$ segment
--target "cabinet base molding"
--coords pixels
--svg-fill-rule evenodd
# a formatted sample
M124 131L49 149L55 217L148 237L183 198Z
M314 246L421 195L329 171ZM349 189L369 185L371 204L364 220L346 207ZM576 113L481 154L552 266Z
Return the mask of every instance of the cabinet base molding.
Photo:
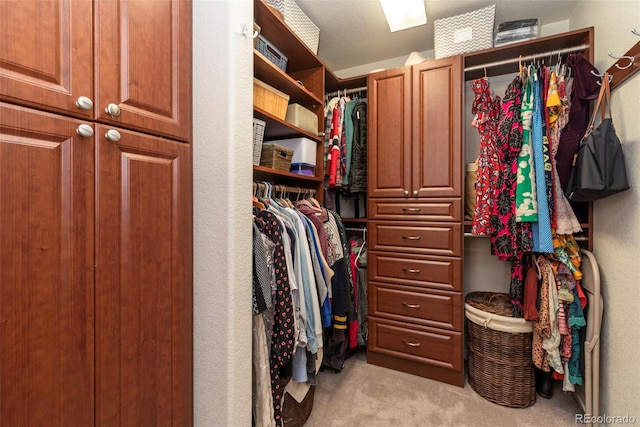
M464 369L459 371L455 370L449 370L419 363L382 354L368 350L367 353L367 363L403 372L446 383L463 388L465 384L465 376Z

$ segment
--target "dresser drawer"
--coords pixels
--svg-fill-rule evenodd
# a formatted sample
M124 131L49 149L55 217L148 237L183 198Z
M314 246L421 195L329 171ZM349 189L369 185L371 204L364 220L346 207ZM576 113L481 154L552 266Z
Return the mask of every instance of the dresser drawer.
M368 251L368 280L379 281L403 285L418 286L447 290L462 291L462 262L460 258L439 257L416 255L406 255L394 253L384 253Z
M462 331L463 320L462 315L462 296L461 292L440 291L396 285L391 285L369 281L368 287L369 315L390 318L395 320L421 324L441 328L445 328L457 331Z
M462 333L442 330L373 317L369 317L369 329L368 350L390 356L439 367L459 371L463 369Z
M383 220L404 221L408 220L431 221L443 221L456 222L461 221L462 215L462 199L434 199L415 201L404 199L368 199L368 218L374 220Z
M369 221L369 250L406 252L424 254L452 256L461 256L462 242L463 238L461 224L451 223L399 222Z

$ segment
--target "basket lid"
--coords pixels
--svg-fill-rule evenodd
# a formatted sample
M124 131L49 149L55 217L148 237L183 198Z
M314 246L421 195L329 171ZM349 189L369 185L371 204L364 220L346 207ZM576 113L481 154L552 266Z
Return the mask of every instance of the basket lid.
M465 303L477 309L490 313L508 317L513 317L513 306L509 294L492 292L470 292L465 298Z

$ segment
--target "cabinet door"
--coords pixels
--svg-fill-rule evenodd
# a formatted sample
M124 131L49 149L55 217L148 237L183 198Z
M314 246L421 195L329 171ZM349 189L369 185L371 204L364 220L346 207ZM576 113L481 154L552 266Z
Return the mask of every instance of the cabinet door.
M368 82L368 178L368 197L408 197L411 186L411 80L410 67L403 67L368 75Z
M92 2L66 0L44 1L2 0L0 6L0 99L6 101L35 108L89 119L93 118L93 108L83 109L76 106L77 99L82 96L92 99L93 95L92 32Z
M434 61L430 61L414 66L413 71L413 146L412 155L413 169L412 182L412 195L419 197L462 197L461 185L462 179L462 142L461 137L462 97L462 58L458 56Z
M91 426L94 420L93 255L94 240L93 225L94 176L93 137L81 138L76 132L79 121L7 104L0 104L0 383L0 426Z
M97 0L95 6L95 38L96 108L98 121L154 134L187 141L191 139L192 47L191 0L150 0L136 1L114 0ZM104 110L113 103L120 115L110 115Z
M191 153L189 145L120 129L120 142L107 141L104 136L109 128L97 125L96 238L96 425L105 426L192 426L192 304Z

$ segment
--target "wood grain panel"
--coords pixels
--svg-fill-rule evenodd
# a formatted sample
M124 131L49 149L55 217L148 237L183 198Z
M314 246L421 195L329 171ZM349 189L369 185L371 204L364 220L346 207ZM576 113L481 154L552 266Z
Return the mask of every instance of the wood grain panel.
M97 421L100 426L120 425L143 426L192 425L192 296L191 281L191 153L188 145L121 130L122 139L117 143L110 142L102 137L108 128L98 125L98 144L97 219L96 277Z
M418 197L462 197L462 191L462 112L462 60L460 56L434 61L430 61L414 66L413 79L413 164L412 187Z
M462 199L436 199L434 198L426 200L404 199L374 199L368 198L368 218L374 220L406 220L429 221L460 221L462 217Z
M369 322L369 351L407 360L450 370L463 371L462 342L462 333L437 329L389 320L384 320L372 317Z
M446 328L451 330L462 331L462 296L460 292L439 291L428 289L394 285L370 281L368 290L369 316L386 317L401 321L427 325L439 328Z
M97 92L96 97L97 121L188 141L191 137L192 45L191 1L175 0L135 1L114 0L97 2L95 16L96 29L95 66ZM105 108L112 103L118 105L121 111L119 117L112 117L105 113Z
M411 177L411 67L404 67L369 75L368 86L368 139L367 143L368 165L368 197L404 197L410 193Z
M0 426L93 426L94 349L93 337L93 138L79 138L75 131L80 121L0 103L0 257Z
M461 258L423 256L419 255L409 255L394 253L382 253L375 251L368 251L368 270L369 280L380 281L397 284L423 287L446 290L462 291L462 262Z
M0 2L0 27L2 34L0 41L0 100L88 119L93 118L93 110L81 110L76 105L76 101L79 96L93 98L92 31L92 1L57 0L53 1L32 1L10 0Z
M453 223L401 222L369 221L369 249L375 251L388 251L431 255L462 256L462 227L460 223Z

